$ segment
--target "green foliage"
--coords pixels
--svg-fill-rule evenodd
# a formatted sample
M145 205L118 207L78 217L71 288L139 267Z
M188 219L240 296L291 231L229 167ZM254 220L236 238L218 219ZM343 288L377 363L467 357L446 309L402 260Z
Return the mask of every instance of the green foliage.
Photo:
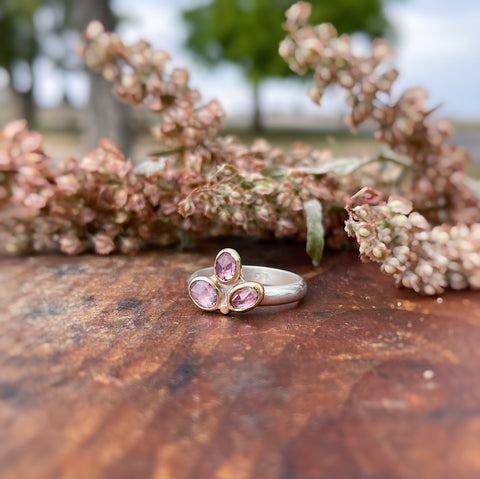
M36 39L35 28L33 20L33 15L39 4L39 0L5 0L0 11L0 66L10 72L12 62L17 59L26 61L30 63L36 57L38 50L38 45Z
M35 20L35 14L41 9L49 10L54 19L50 27L51 32L60 33L66 26L66 21L71 4L71 0L2 0L0 11L0 64L12 77L12 72L15 62L23 61L31 66L35 58L41 53L45 55L41 47L41 41Z
M323 210L322 205L318 199L314 198L304 202L303 204L306 217L307 229L307 246L306 244L307 253L312 259L314 266L318 266L322 258L325 244L325 231L323 225Z
M284 20L284 12L295 2L288 0L212 0L210 4L184 11L183 16L189 27L187 45L197 56L208 64L214 65L223 61L230 61L240 65L247 78L254 84L268 77L281 77L293 74L278 54L278 45L285 35L281 27ZM340 33L366 32L370 37L384 35L389 26L382 9L382 0L311 0L313 9L311 19L312 23L333 22Z

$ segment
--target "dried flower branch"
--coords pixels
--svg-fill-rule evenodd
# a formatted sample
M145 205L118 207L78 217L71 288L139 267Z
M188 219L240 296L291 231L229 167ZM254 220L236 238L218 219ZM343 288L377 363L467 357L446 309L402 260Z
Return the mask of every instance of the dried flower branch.
M381 194L370 188L364 188L347 202L349 218L346 224L346 232L358 240L361 259L381 262L383 271L393 274L398 284L426 294L439 294L448 286L456 289L480 287L480 224L474 222L480 220L479 200L471 188L465 170L470 157L464 149L446 142L453 134L453 126L446 120L430 121L431 111L426 109L427 92L420 88L407 89L396 101L390 91L399 73L387 63L392 57L391 48L385 40L374 40L372 54L365 56L354 55L347 35L339 36L331 24L312 26L308 24L311 8L307 2L298 2L288 10L284 27L288 34L280 46L280 52L293 70L302 75L312 70L314 74L314 84L308 92L312 100L319 104L326 88L334 84L344 88L351 111L345 118L347 124L353 131L368 119L374 122L375 137L380 143L388 146L391 163L389 170L391 181L386 182L377 177L375 187L382 187L384 192L396 191L403 196L391 196L387 203L380 203ZM437 224L446 222L459 223L454 226L444 224L431 228L429 221Z
M389 62L393 57L390 45L383 39L374 40L372 54L363 56L353 54L349 37L345 35L338 36L333 24L308 25L311 7L308 2L297 2L287 12L284 27L288 34L280 46L280 53L294 71L302 75L310 71L314 73L314 83L308 92L314 103L320 103L324 92L330 85L337 85L345 90L347 104L351 107L351 112L344 119L353 132L360 125L368 120L372 121L375 127L375 138L396 154L406 158L409 164L406 168L396 169L397 181L393 182L401 195L410 199L418 210L424 211L429 220L437 224L445 221L470 223L480 220L480 212L477 198L466 184L465 168L470 159L468 152L463 148L446 143L455 131L447 120L430 120L431 111L426 108L427 92L421 88L411 88L404 91L396 101L391 93L392 87L398 75L397 70L391 67Z
M105 32L102 23L93 20L84 33L85 41L79 52L85 59L87 66L103 75L105 79L114 83L113 92L117 99L136 105L143 105L153 112L162 114L163 120L161 125L152 128L152 135L165 148L171 149L197 146L205 138L215 136L221 128L221 118L225 115L218 101L213 100L205 105L200 105L200 93L189 86L189 72L182 68L175 68L168 74L166 70L171 56L164 50L153 50L148 42L141 40L130 46L125 45L118 34Z
M424 216L412 210L413 206L411 202L402 197L390 196L387 202L381 201L382 194L369 188L364 188L351 198L347 204L349 219L346 224L346 233L356 238L360 247L360 255L362 259L382 263L381 270L393 276L397 284L428 295L441 294L447 286L456 289L471 288L480 290L480 224L476 223L470 226L459 224L452 226L443 224L432 228Z
M322 201L329 214L323 218L333 244L341 238L343 216L339 207L347 200L347 190L340 189L338 177L329 171L315 175L286 165L297 163L318 168L331 157L329 152L319 153L297 144L288 155L259 139L249 149L230 137L209 140L209 150L203 146L148 161L135 167L110 140L103 139L98 148L79 160L71 158L51 169L42 146L43 138L37 133L28 131L23 120L8 125L0 135L0 211L3 217L0 226L0 247L5 253L19 253L59 249L68 254L77 254L91 248L101 255L116 251L126 253L136 251L145 244L164 245L175 243L187 234L196 237L236 234L247 234L259 237L293 237L306 239L307 225L303 202L314 199Z
M159 243L169 243L175 237L172 225L161 223L161 208L155 214L151 206L161 200L167 206L172 196L171 191L153 192L151 186L133 174L131 161L125 161L122 154L110 140L103 140L98 148L80 161L70 158L54 169L49 168L48 159L43 150L41 134L27 131L25 122L20 120L7 126L0 135L0 189L6 193L3 197L0 231L2 250L11 253L19 253L60 249L67 254L77 254L91 247L101 254L107 254L116 249L126 252L138 249L140 243L155 229ZM144 225L148 221L153 221L149 226Z

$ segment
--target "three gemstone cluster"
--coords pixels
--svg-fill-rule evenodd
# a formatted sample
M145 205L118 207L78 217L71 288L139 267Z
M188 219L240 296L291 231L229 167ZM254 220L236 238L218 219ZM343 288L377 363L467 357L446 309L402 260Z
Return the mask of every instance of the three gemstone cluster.
M237 312L241 312L250 310L259 304L262 300L264 296L264 289L262 285L256 282L245 281L242 275L241 259L237 251L231 248L227 248L220 251L217 255L213 269L213 276L209 277L205 276L198 276L191 280L188 287L190 297L199 308L208 311L212 311L219 309L223 314L227 314L232 311Z

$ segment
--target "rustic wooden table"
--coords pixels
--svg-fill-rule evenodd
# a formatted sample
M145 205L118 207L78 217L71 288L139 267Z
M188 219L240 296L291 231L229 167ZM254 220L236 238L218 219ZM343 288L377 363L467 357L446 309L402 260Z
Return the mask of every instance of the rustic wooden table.
M58 255L0 259L0 470L2 479L85 478L237 479L346 478L455 478L480 478L480 293L451 291L439 300L396 289L374 264L361 265L354 253L329 254L318 269L312 269L301 245L269 243L245 243L234 241L246 264L262 264L296 270L306 278L310 292L298 306L256 309L240 317L199 312L186 295L185 280L196 268L211 265L217 250L232 243L203 244L197 253L181 253L169 250L142 254L134 257L86 255L72 258Z

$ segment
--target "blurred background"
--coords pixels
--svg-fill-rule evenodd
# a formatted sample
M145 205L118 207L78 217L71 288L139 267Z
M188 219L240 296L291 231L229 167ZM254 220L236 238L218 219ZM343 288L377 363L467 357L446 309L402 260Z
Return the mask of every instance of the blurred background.
M202 92L204 99L218 98L227 112L226 132L235 134L246 142L260 135L281 146L297 140L305 141L317 147L329 146L341 154L363 154L375 147L367 130L354 137L346 131L341 118L345 110L342 92L333 90L328 93L320 108L312 103L307 96L308 83L291 74L277 52L279 42L284 36L281 26L284 11L295 1L284 0L47 0L0 0L0 126L19 117L27 118L31 127L46 134L46 152L59 159L72 155L79 156L95 146L99 136L111 137L136 159L155 149L147 129L157 119L145 111L131 109L110 99L110 86L97 76L85 71L74 50L80 39L80 32L93 17L101 20L109 30L116 29L128 43L143 37L157 47L170 51L175 66L185 66L191 71L192 83ZM440 106L435 115L452 119L458 132L455 141L469 148L475 160L472 170L478 171L480 162L480 96L478 92L480 68L480 30L477 24L480 17L480 1L470 0L313 0L313 22L332 21L340 32L352 33L355 51L367 51L371 37L385 36L393 43L396 54L395 64L401 72L396 93L409 86L421 85L430 92L430 107Z

